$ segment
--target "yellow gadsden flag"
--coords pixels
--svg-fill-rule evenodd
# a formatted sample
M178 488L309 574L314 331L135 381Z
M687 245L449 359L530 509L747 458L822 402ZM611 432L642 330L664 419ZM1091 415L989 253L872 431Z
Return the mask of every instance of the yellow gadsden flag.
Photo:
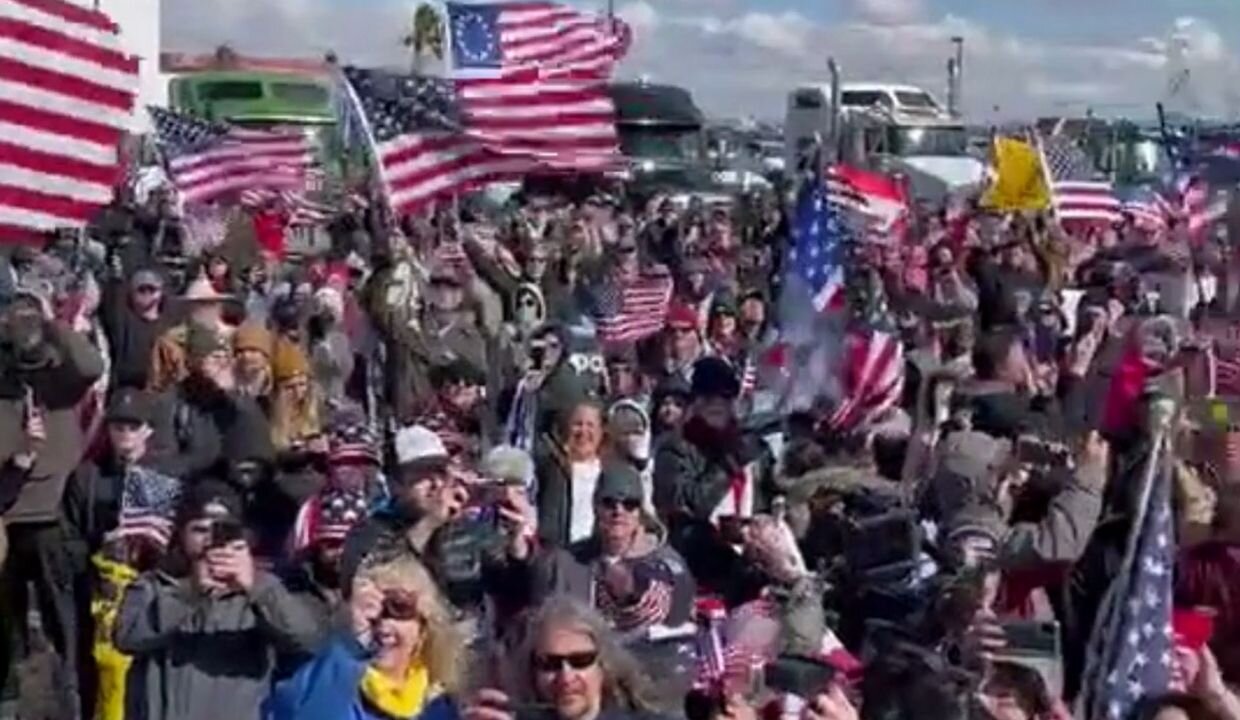
M1015 211L1044 210L1050 206L1051 197L1037 150L1030 143L1010 138L997 138L994 143L993 154L996 174L991 184L981 200L982 207L999 211Z

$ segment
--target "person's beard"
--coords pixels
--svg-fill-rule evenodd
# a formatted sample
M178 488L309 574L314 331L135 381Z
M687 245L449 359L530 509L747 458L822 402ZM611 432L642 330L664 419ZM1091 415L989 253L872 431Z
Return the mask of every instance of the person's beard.
M239 392L248 397L254 398L263 397L269 394L272 385L270 371L267 367L249 368L240 366L236 370L236 385Z

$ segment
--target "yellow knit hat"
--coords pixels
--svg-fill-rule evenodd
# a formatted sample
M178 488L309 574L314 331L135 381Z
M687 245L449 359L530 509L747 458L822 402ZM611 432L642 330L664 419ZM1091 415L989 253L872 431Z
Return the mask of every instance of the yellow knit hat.
M274 381L278 384L286 382L300 375L309 375L309 365L306 355L299 346L286 340L278 340L275 344L274 352L272 358L272 373Z

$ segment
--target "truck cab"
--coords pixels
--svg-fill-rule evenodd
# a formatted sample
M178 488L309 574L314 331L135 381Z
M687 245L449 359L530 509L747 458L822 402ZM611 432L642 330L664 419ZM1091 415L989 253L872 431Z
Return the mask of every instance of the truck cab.
M836 137L832 137L831 86L826 84L808 84L797 87L788 96L785 129L785 163L790 169L802 166L806 156L818 144L836 148L841 161L861 167L905 175L916 198L933 199L983 180L984 165L969 153L969 132L963 123L946 112L929 92L911 85L872 83L845 83L840 86L839 120Z

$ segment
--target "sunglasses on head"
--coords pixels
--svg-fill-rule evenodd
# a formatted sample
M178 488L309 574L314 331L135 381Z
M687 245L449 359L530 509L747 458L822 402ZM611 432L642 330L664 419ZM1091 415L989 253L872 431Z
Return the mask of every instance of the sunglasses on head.
M574 670L584 670L594 666L598 659L598 651L586 651L577 653L536 655L533 660L534 667L538 672L549 673L559 672L566 668Z
M625 498L604 498L599 501L600 506L607 510L617 510L622 508L627 511L634 512L638 510L641 506L641 501L637 499Z
M419 615L416 595L405 591L390 589L383 592L382 610L380 617L401 621L417 619Z

